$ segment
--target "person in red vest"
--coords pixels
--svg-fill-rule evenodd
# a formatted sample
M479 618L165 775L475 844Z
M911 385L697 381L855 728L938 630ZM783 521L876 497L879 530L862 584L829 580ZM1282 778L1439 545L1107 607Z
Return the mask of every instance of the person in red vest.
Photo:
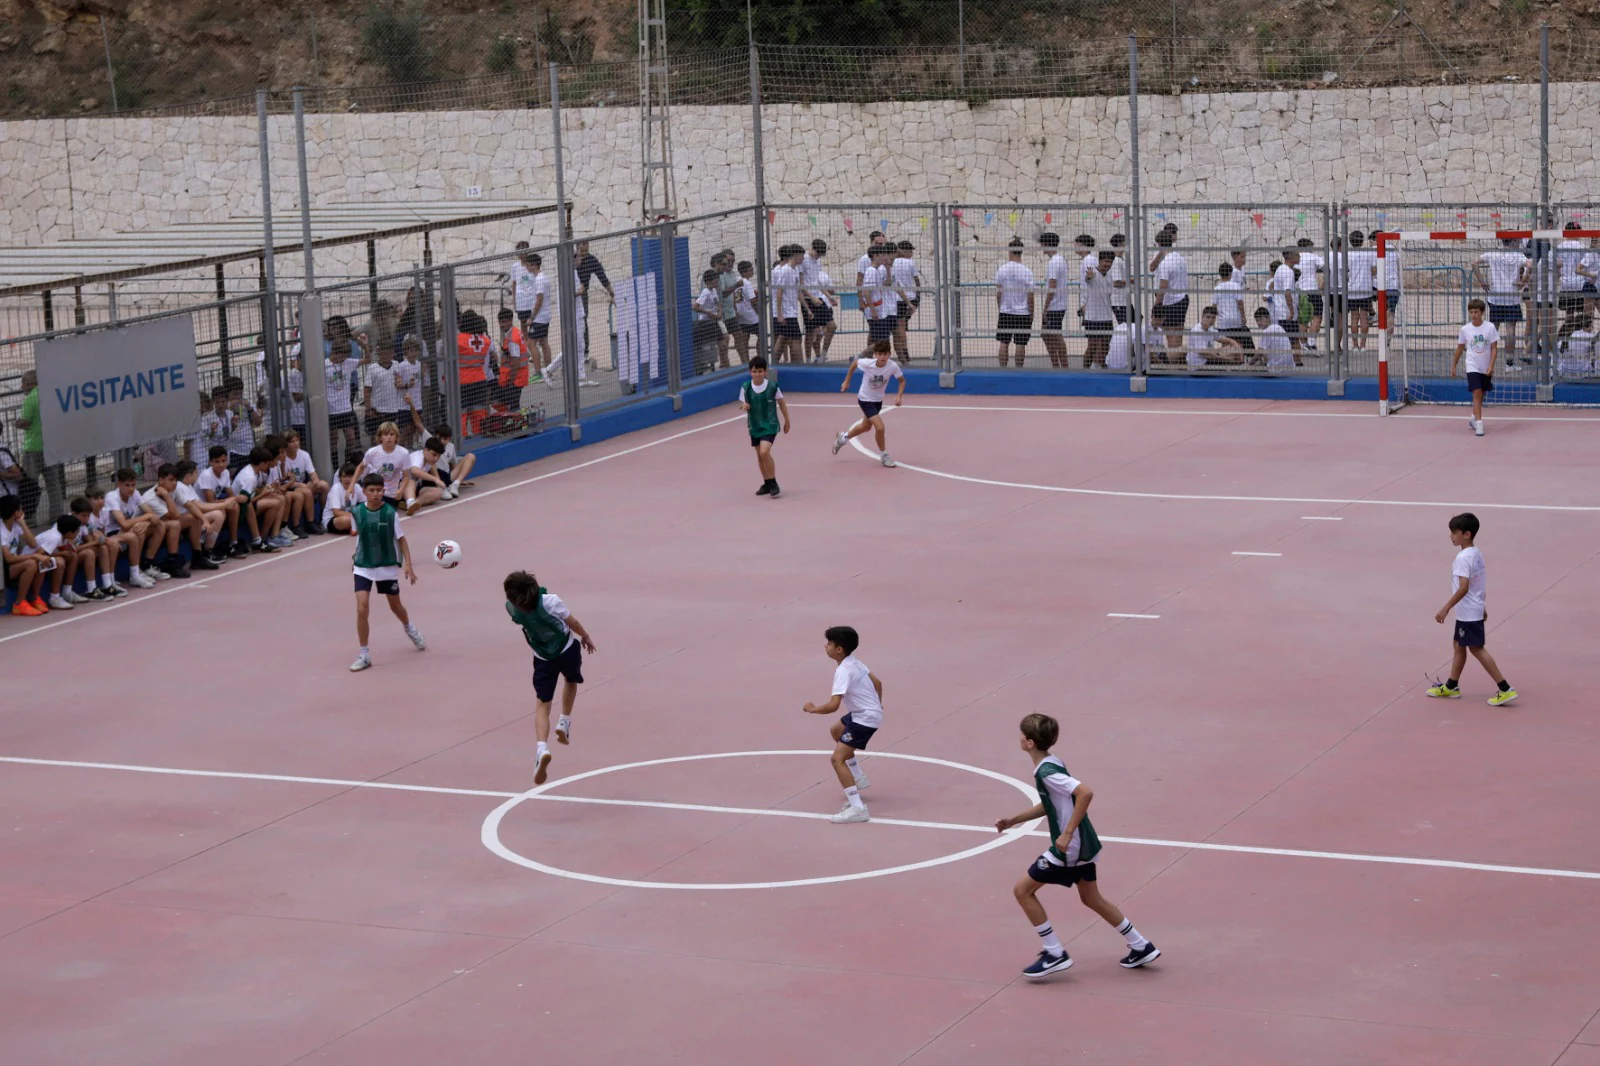
M513 310L503 307L498 313L499 337L498 349L499 355L498 387L495 398L497 404L514 410L520 408L522 394L529 382L529 351L521 330L517 327Z
M492 346L487 323L480 314L470 310L463 310L458 315L457 347L464 437L476 435L479 424L490 401L491 381L489 364Z

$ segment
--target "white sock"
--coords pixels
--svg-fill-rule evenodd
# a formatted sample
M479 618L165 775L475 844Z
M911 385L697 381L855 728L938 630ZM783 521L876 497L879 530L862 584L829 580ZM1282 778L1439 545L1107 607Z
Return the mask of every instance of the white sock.
M114 583L114 575L107 573L99 576L99 583L101 588L110 588Z
M403 628L408 635L413 635L418 632L414 623L409 622L405 623Z
M849 805L853 807L864 808L865 804L860 797L858 789L853 785L844 789L844 793Z
M1125 918L1121 925L1116 927L1116 931L1124 936L1130 949L1137 951L1148 945L1149 941L1132 925L1131 921Z
M1051 924L1048 920L1042 924L1033 927L1040 938L1043 948L1051 954L1057 956L1065 954L1065 949L1053 929Z
M538 741L536 745L536 758L541 757L548 751L548 744L544 741Z
M359 649L360 656L363 658L370 658L369 646L363 644Z
M862 776L858 761L858 758L853 757L847 760L847 766L855 779L859 780Z

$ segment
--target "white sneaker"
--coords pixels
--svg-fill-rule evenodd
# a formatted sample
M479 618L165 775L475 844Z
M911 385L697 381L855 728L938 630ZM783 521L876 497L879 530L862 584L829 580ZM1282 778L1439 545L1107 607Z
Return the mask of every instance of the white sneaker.
M841 810L831 817L830 821L835 824L864 823L870 820L869 812L865 806L856 806L846 803Z
M880 459L882 466L889 468L893 468L897 466L896 462L895 462L888 452L882 452Z
M419 630L412 626L406 630L408 636L417 650L421 651L426 650L426 642Z
M845 432L839 432L835 438L832 447L832 452L835 456L844 447L848 440L847 436Z
M1483 437L1485 432L1483 420L1477 420L1474 424L1474 432L1476 436Z
M554 730L555 740L564 745L570 743L571 719L567 716L560 716Z
M547 749L536 754L536 766L533 783L537 786L542 785L546 782L548 775L548 767L552 758L551 752Z
M448 498L458 498L461 494L461 489L459 484L452 484L447 491Z
M148 571L141 571L147 578L151 578L156 582L168 580L172 577L166 571L152 566Z
M79 594L74 590L69 589L63 593L65 599L71 604L78 604L92 602L85 596Z
M350 672L358 672L369 668L372 664L370 658L367 654L360 654L351 664L349 668Z
M136 587L146 589L155 587L156 582L146 575L142 572L135 572L130 575L130 583Z
M1468 423L1469 429L1476 429L1477 424L1477 420L1469 416Z
M74 606L62 596L57 594L49 596L47 603L48 607L53 610L70 610Z

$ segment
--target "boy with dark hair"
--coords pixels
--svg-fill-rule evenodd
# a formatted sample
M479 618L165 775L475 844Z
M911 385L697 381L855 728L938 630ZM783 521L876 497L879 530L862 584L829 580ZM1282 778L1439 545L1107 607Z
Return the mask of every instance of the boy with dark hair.
M731 335L741 362L749 362L749 340L759 334L759 319L757 309L759 297L754 279L754 267L752 261L740 261L737 266L739 285L734 297L735 323L730 327Z
M779 430L780 414L782 431L785 435L791 430L787 406L782 393L774 381L768 381L768 365L764 356L756 355L749 363L750 379L741 385L739 393L740 409L747 413L747 426L752 447L756 449L759 469L764 479L756 494L779 498L780 490L775 478L775 464L771 452Z
M1059 738L1059 725L1053 717L1032 713L1020 721L1020 748L1034 764L1034 782L1041 802L1025 811L996 821L996 831L1003 833L1019 824L1046 817L1052 843L1015 885L1012 893L1043 943L1038 958L1021 972L1032 980L1070 967L1073 962L1055 932L1036 894L1043 885L1077 886L1080 901L1123 935L1130 951L1118 963L1126 969L1139 968L1160 957L1161 952L1133 926L1118 907L1103 897L1098 887L1095 860L1103 848L1086 814L1094 792L1069 774L1062 760L1050 751Z
M142 495L143 503L158 520L159 530L145 539L145 555L146 569L155 569L155 555L164 543L167 556L157 571L174 578L187 578L192 575L179 552L184 513L175 496L178 480L175 464L161 464L157 471L157 482Z
M104 491L97 486L91 486L86 490L83 502L87 505L90 516L88 520L91 528L99 533L105 544L106 557L102 565L101 582L111 596L120 598L129 594L128 590L115 581L115 564L119 553L126 553L131 571L135 569L142 550L142 544L138 534L123 531L113 517Z
M116 488L106 497L108 529L113 524L119 533L130 535L131 549L129 556L130 583L142 588L151 588L158 580L166 580L171 575L153 566L147 575L141 568L142 557L153 557L159 548L162 529L160 519L147 504L137 489L136 472L130 468L120 468L115 473Z
M401 600L399 582L402 572L413 586L417 579L397 509L384 500L384 479L380 473L367 474L361 483L364 499L350 510L352 534L356 539L353 567L359 653L349 669L355 673L372 666L369 647L369 600L373 588L386 597L391 611L400 622L417 650L426 650L426 641L411 621Z
M233 494L238 497L247 522L250 538L249 550L268 554L277 552L282 546L276 542L283 517L283 497L269 487L270 472L273 462L273 456L263 448L258 447L249 452L247 464L239 470L232 484Z
M93 565L88 571L89 600L110 600L128 594L114 581L114 570L117 553L116 546L109 542L99 524L95 511L88 498L80 496L72 499L68 509L81 523L74 542L90 549L93 554Z
M1040 246L1049 257L1046 267L1041 335L1052 367L1062 369L1069 367L1067 347L1063 332L1068 296L1070 270L1065 256L1059 251L1060 236L1053 232L1043 232L1038 238Z
M1499 351L1499 334L1494 324L1485 322L1486 303L1481 299L1473 298L1468 304L1470 322L1460 328L1450 370L1452 379L1465 352L1467 385L1471 392L1473 413L1468 425L1478 437L1484 436L1483 405L1486 393L1493 390L1493 378Z
M449 475L447 479L451 485L450 496L459 498L462 489L468 485L470 476L475 464L475 453L458 456L454 447L451 426L442 423L434 428L432 435L443 444L442 461Z
M723 364L727 363L727 339L723 331L721 313L721 299L718 290L721 274L715 269L707 269L702 276L702 289L690 307L694 316L691 335L695 374L704 374L715 368L720 354Z
M337 473L336 479L326 498L324 520L327 531L337 534L349 534L353 532L353 521L350 512L362 499L362 494L355 482L356 463L348 461Z
M520 628L534 655L534 670L536 747L534 785L545 784L552 756L548 745L551 706L558 678L563 680L562 711L555 728L556 741L564 745L570 742L571 718L579 685L583 684L582 653L595 654L596 647L586 630L561 599L540 585L535 575L525 571L514 571L503 582L507 614Z
M172 495L178 507L180 522L189 535L191 547L190 567L197 569L214 570L221 568L216 544L230 507L236 512L238 506L231 501L221 504L212 504L202 500L195 486L198 479L198 468L192 461L184 460L175 465L177 480Z
M249 509L234 495L232 474L228 469L228 453L224 446L212 446L209 450L207 467L200 472L195 483L203 502L214 505L232 503L232 509L224 512L230 543L227 555L236 558L248 555L250 551L249 540L254 539L255 522L251 517L247 522L247 530L252 532L252 538L242 538L239 533L239 515Z
M855 371L860 368L863 380L858 391L858 403L864 416L848 430L837 434L831 451L836 455L850 439L873 430L883 466L893 468L896 464L886 450L886 429L881 413L889 381L898 377L899 384L894 406L901 406L906 385L906 379L899 365L889 357L891 341L885 339L874 342L871 353L853 362L839 391L846 392Z
M829 730L835 744L830 762L845 794L846 804L830 819L835 825L870 821L869 813L858 792L871 784L859 765L858 752L865 750L881 723L883 714L881 681L854 654L859 646L859 634L850 626L835 626L825 630L825 654L837 664L830 699L819 706L808 701L801 709L808 714L833 714L843 706L845 713Z
M895 245L890 265L890 276L898 297L897 312L893 336L896 356L908 366L910 358L908 343L909 322L919 308L921 279L914 257L915 248L910 240L902 240Z
M1452 567L1454 594L1436 614L1436 623L1444 624L1452 608L1456 616L1453 643L1453 658L1449 679L1428 688L1428 697L1460 699L1459 681L1469 651L1497 684L1497 692L1486 701L1492 706L1503 706L1518 698L1518 694L1505 679L1493 657L1486 649L1486 568L1481 552L1475 547L1475 538L1480 529L1480 521L1470 512L1453 516L1449 522L1450 540L1459 549Z
M283 436L284 450L280 463L280 468L287 482L291 483L290 493L301 497L300 512L305 516L307 533L319 536L325 532L318 518L318 505L328 492L329 486L318 474L309 454L301 446L301 436L297 431L291 430Z
M232 420L232 428L227 444L230 457L230 471L236 473L248 460L249 453L255 447L255 431L264 421L258 409L245 400L245 389L243 379L229 376L224 383L227 393L227 402Z
M48 614L49 610L41 598L45 565L55 566L55 559L37 553L35 542L26 524L19 494L0 495L0 579L0 585L8 585L16 589L16 598L11 609L12 614L22 617L36 617Z
M423 447L410 453L408 475L414 496L414 506L418 508L432 505L451 497L452 489L449 481L450 471L442 462L444 445L436 438L430 437L424 443ZM408 513L414 513L408 507Z
M60 516L53 525L35 536L35 543L39 554L52 557L57 561L51 573L51 590L47 606L52 610L71 610L75 604L106 599L106 595L95 588L95 552L94 547L79 543L78 535L83 527L80 519L70 514ZM74 587L77 572L80 566L87 567L87 584L91 591L88 597L76 594Z

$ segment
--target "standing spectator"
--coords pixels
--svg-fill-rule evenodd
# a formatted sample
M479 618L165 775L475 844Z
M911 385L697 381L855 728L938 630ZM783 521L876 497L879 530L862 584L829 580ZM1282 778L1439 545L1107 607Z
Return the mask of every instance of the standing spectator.
M804 252L797 268L799 272L801 321L804 338L804 359L809 362L820 336L822 324L819 316L826 303L819 292L820 286L821 259L827 252L827 243L820 238L812 241L810 250Z
M995 278L997 317L998 365L1003 368L1008 365L1010 344L1015 343L1018 369L1024 366L1026 346L1030 340L1035 300L1033 272L1021 262L1024 245L1019 237L1013 237L1008 246L1008 261L998 268Z
M1112 288L1112 305L1114 317L1117 323L1126 323L1130 320L1128 311L1130 292L1126 255L1126 234L1118 233L1111 237L1110 244L1116 256L1110 276Z
M1109 249L1099 251L1095 268L1086 271L1083 297L1084 327L1088 335L1085 368L1106 367L1114 321L1111 300L1112 291L1110 277L1115 261L1115 253Z
M726 361L726 341L721 328L721 301L717 290L720 284L720 272L715 269L708 269L702 276L703 288L693 303L692 345L694 373L698 375L706 373L715 367L719 350Z
M330 461L336 466L353 459L358 448L357 428L351 393L352 382L359 377L359 365L351 357L355 343L348 338L332 342L325 364L326 401L329 419L330 445ZM343 449L341 460L341 441ZM230 468L230 474L236 472Z
M1233 338L1247 350L1253 350L1254 344L1245 317L1242 287L1232 262L1224 261L1218 267L1219 282L1213 288L1213 304L1218 310L1217 327L1222 334Z
M1067 304L1067 292L1069 285L1069 270L1065 256L1059 250L1060 236L1053 232L1044 232L1039 237L1039 244L1050 257L1045 270L1046 283L1041 333L1052 368L1066 369L1069 365L1067 348L1063 332L1063 327Z
M1486 291L1489 322L1505 333L1507 369L1515 365L1517 324L1523 320L1522 297L1527 285L1530 263L1527 257L1518 247L1516 239L1508 238L1501 241L1501 248L1483 253L1473 265L1473 277L1477 287Z
M369 364L364 371L364 413L367 437L376 440L378 426L386 422L400 422L399 410L401 406L400 391L391 346L384 345L377 348L377 361Z
M458 312L457 352L461 410L465 436L477 435L484 411L490 402L490 383L489 356L492 345L487 322L480 314L470 309L463 309ZM358 472L357 482L362 480Z
M1559 285L1560 293L1558 306L1563 316L1562 324L1558 335L1564 338L1577 329L1577 318L1583 312L1585 302L1584 291L1587 270L1584 265L1586 245L1583 241L1569 236L1557 245L1557 258L1559 266ZM1568 233L1578 230L1578 223L1569 221L1563 229Z
M526 241L519 241L516 246L517 254L510 270L510 279L512 290L514 309L525 332L530 322L533 314L536 294L534 277L539 273L539 267L532 262L536 257L527 251L530 244Z
M732 249L725 249L720 254L720 263L712 263L720 272L718 287L720 296L723 325L728 338L736 338L739 320L739 311L738 304L743 282L736 270L736 257ZM740 349L741 363L748 360Z
M771 273L771 309L774 362L782 362L786 353L790 362L800 363L803 358L800 298L799 263L804 254L804 248L797 244L788 244L779 249L780 264Z
M1156 305L1154 312L1155 323L1163 330L1169 356L1182 349L1189 302L1189 281L1185 258L1174 249L1177 227L1169 222L1154 238L1159 250L1149 265L1156 278Z
M533 377L542 379L552 360L552 355L548 337L555 303L548 277L542 271L542 258L536 254L529 254L523 260L531 273L530 291L531 295L525 326L526 338L533 344ZM522 314L519 297L518 314Z
M495 396L496 403L513 411L522 407L522 395L529 382L527 345L510 309L501 308L497 316L499 339L497 346L499 357L499 378ZM406 426L402 425L402 442L408 440Z
M23 373L20 384L25 396L19 416L14 420L16 425L24 430L22 468L28 477L38 483L41 477L52 508L64 509L66 505L64 467L60 464L46 465L44 461L40 412L40 400L36 371L31 369ZM34 502L34 518L48 512L42 507L43 493Z
M1298 291L1295 267L1299 259L1298 249L1285 247L1282 252L1282 261L1276 266L1268 288L1272 317L1290 338L1292 348L1298 353L1299 344Z
M757 336L759 331L758 305L759 296L754 279L754 264L749 261L740 261L737 266L740 283L735 299L735 324L730 332L735 344L741 363L750 362L749 345L751 338Z
M584 317L582 325L582 351L587 354L592 351L588 334L589 300L589 288L591 279L598 280L608 297L614 302L615 295L601 262L590 251L590 243L586 240L579 240L575 247L575 264L578 286L578 292Z
M409 413L407 423L401 427L403 440L412 441L425 434L425 423L423 411L423 385L424 367L420 364L421 342L419 337L409 336L401 343L402 361L396 364L396 384L401 390L401 398Z
M1376 257L1374 252L1364 247L1365 235L1359 230L1349 233L1350 248L1345 257L1346 292L1348 296L1349 332L1352 347L1359 350L1365 349L1375 299Z
M12 451L0 441L0 497L9 496L23 497L25 474ZM28 510L25 501L23 510Z
M908 333L910 320L919 308L920 302L919 290L922 282L914 257L914 244L908 240L901 240L896 247L891 264L891 276L899 298L894 335L894 344L899 361L908 367L911 362L908 343Z
M1316 340L1322 329L1324 307L1322 294L1326 271L1324 257L1313 251L1314 243L1310 238L1301 237L1296 242L1299 253L1299 291L1310 306L1311 313L1302 342L1303 349L1308 352L1316 351Z
M243 380L237 377L231 377L225 380L228 408L232 417L232 429L227 443L230 455L230 471L236 473L248 460L248 456L255 446L255 431L263 423L259 409L245 401Z

